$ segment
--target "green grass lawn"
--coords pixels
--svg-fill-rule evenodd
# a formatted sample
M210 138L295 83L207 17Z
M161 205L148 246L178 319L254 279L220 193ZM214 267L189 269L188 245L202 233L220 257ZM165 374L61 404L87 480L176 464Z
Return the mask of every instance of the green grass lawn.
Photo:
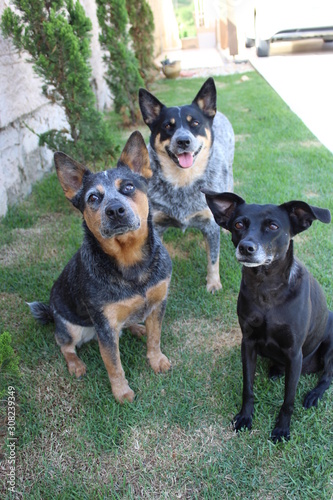
M184 235L177 230L168 230L164 240L173 258L173 276L162 336L162 349L172 362L172 370L166 375L155 375L147 364L145 342L125 332L120 341L122 361L129 383L136 394L135 403L121 406L113 399L106 371L96 343L85 344L78 352L87 366L87 375L82 381L69 376L64 359L54 339L52 326L42 327L31 317L26 303L35 300L48 301L50 288L65 264L79 246L82 238L81 218L65 198L55 175L51 174L35 187L31 196L10 212L0 225L0 332L8 331L12 337L12 346L19 359L21 376L14 378L3 372L0 388L6 390L1 405L0 435L4 441L0 469L3 498L11 498L6 483L9 474L6 421L8 384L16 387L16 485L17 499L177 499L331 499L333 492L333 426L332 387L316 409L303 410L302 397L316 384L316 375L302 377L298 387L289 443L272 444L269 437L284 394L284 378L272 383L267 377L267 361L259 360L255 382L255 413L252 432L233 433L230 423L241 404L242 375L240 353L240 334L236 312L236 303L241 273L229 235L222 235L220 270L224 289L212 296L205 291L206 257L202 234L190 230ZM237 137L234 166L235 192L251 203L278 203L298 199L333 210L333 156L324 148L259 75L249 71L247 80L238 75L216 78L219 110L225 113L233 125ZM315 222L310 229L295 238L295 251L324 287L329 307L333 309L333 231L331 226ZM192 102L204 79L158 80L150 90L167 106ZM123 147L131 131L121 130L115 115L108 117L119 145ZM148 139L148 127L141 129Z

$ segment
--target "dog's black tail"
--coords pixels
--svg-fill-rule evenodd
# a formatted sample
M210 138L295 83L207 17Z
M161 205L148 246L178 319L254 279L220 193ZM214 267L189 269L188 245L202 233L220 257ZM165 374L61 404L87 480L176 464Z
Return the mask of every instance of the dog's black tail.
M43 324L47 324L55 321L49 305L39 302L33 302L31 303L27 303L30 308L32 314L36 320Z

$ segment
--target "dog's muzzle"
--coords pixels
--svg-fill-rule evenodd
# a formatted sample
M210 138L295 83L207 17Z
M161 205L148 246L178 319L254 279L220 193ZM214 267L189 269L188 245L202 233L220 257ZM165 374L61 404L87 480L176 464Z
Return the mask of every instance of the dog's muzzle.
M273 261L272 256L266 254L262 246L250 240L242 240L238 245L236 249L236 256L237 260L245 266L250 267L255 267L263 265L268 265Z
M200 152L202 148L202 144L197 150L193 152L189 151L182 151L175 153L174 153L169 149L171 148L166 148L166 150L169 156L176 164L178 166L185 169L188 168L192 167L195 160L197 156Z
M125 206L125 205L116 199L108 204L105 208L104 214L106 214L102 218L102 222L100 231L102 236L105 238L109 238L118 235L124 234L128 232L136 230L140 227L140 220L132 210Z

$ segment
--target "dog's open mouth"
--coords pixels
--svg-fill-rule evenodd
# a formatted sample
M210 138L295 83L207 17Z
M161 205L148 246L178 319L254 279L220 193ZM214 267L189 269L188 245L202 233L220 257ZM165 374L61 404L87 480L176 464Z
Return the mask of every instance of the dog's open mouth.
M186 152L177 156L179 164L182 168L188 168L192 166L194 161L193 154L191 153Z
M192 167L196 157L200 152L202 148L202 146L200 146L198 150L194 152L185 152L177 154L174 154L170 149L166 148L168 154L173 161L180 167L186 169Z

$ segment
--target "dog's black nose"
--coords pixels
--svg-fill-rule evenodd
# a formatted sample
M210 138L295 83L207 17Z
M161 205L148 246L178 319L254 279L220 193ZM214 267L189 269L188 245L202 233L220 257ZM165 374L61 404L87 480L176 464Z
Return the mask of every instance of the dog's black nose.
M191 143L190 139L186 138L178 138L177 141L177 145L184 149L186 149L190 144Z
M109 203L105 209L106 216L113 220L121 218L125 215L126 211L126 210L122 203L118 201L114 201Z
M242 241L238 246L238 247L240 254L245 256L248 255L252 255L256 252L257 248L257 245L254 243L250 241Z

